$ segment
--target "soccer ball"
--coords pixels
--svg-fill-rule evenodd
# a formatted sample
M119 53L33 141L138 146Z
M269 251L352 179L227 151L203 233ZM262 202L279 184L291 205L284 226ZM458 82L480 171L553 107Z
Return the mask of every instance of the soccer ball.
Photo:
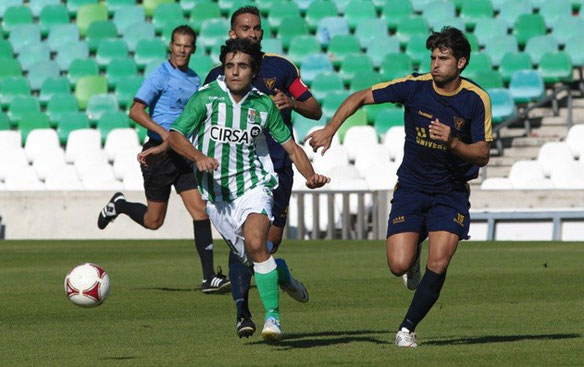
M78 306L87 308L96 307L103 303L109 294L109 276L100 266L90 263L85 263L75 267L65 276L64 286L66 294L70 301Z

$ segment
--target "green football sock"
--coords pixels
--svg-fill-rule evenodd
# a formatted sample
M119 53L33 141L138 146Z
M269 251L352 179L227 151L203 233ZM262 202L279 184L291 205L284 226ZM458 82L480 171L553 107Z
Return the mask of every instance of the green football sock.
M262 270L268 270L263 266L265 263L257 264L259 263L254 264L255 280L265 312L265 319L273 317L280 321L279 307L278 271L275 268L275 263L272 257L270 257L271 262L273 262L274 268L266 273L263 273Z

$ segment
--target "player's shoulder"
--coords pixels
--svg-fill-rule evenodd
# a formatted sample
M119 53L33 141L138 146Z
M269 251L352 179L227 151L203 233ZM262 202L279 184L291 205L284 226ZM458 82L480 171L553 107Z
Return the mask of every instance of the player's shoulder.
M472 96L483 101L485 104L490 103L490 98L487 92L476 83L470 79L462 77L461 78L462 87Z
M432 77L430 73L426 73L422 74L418 73L412 73L392 80L376 84L372 88L373 90L386 88L395 85L421 85L425 83L432 83Z
M277 67L281 70L292 72L299 74L299 70L293 62L287 58L281 55L273 53L265 53L263 59L262 64L272 65Z

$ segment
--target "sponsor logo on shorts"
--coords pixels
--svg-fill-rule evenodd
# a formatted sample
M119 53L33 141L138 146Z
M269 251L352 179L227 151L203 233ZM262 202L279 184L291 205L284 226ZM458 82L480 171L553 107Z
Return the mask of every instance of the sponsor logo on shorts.
M248 130L233 129L228 127L218 126L213 126L210 130L210 136L212 140L223 143L229 143L249 145L253 142L253 140L261 134L261 127L257 126L253 126Z
M394 218L393 217L392 224L396 224L405 222L405 216L398 216Z
M464 222L465 216L462 214L460 213L459 212L455 218L453 218L453 221L460 225L460 226L464 226Z

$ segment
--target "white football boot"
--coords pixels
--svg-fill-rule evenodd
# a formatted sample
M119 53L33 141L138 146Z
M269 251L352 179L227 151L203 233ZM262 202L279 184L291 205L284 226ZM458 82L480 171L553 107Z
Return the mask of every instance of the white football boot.
M275 260L278 267L285 271L286 277L283 283L280 284L280 288L296 301L303 303L309 302L309 295L307 290L303 283L295 279L291 274L284 259L279 258Z
M396 333L395 344L399 347L408 347L413 348L418 346L415 332L411 332L406 328L402 328Z
M410 290L415 290L419 284L421 280L421 274L420 263L422 247L422 243L418 243L417 250L416 258L414 262L405 274L402 275L402 279L405 287Z
M264 324L263 329L261 334L263 339L269 341L279 341L282 336L281 324L275 317L270 317L266 319Z

